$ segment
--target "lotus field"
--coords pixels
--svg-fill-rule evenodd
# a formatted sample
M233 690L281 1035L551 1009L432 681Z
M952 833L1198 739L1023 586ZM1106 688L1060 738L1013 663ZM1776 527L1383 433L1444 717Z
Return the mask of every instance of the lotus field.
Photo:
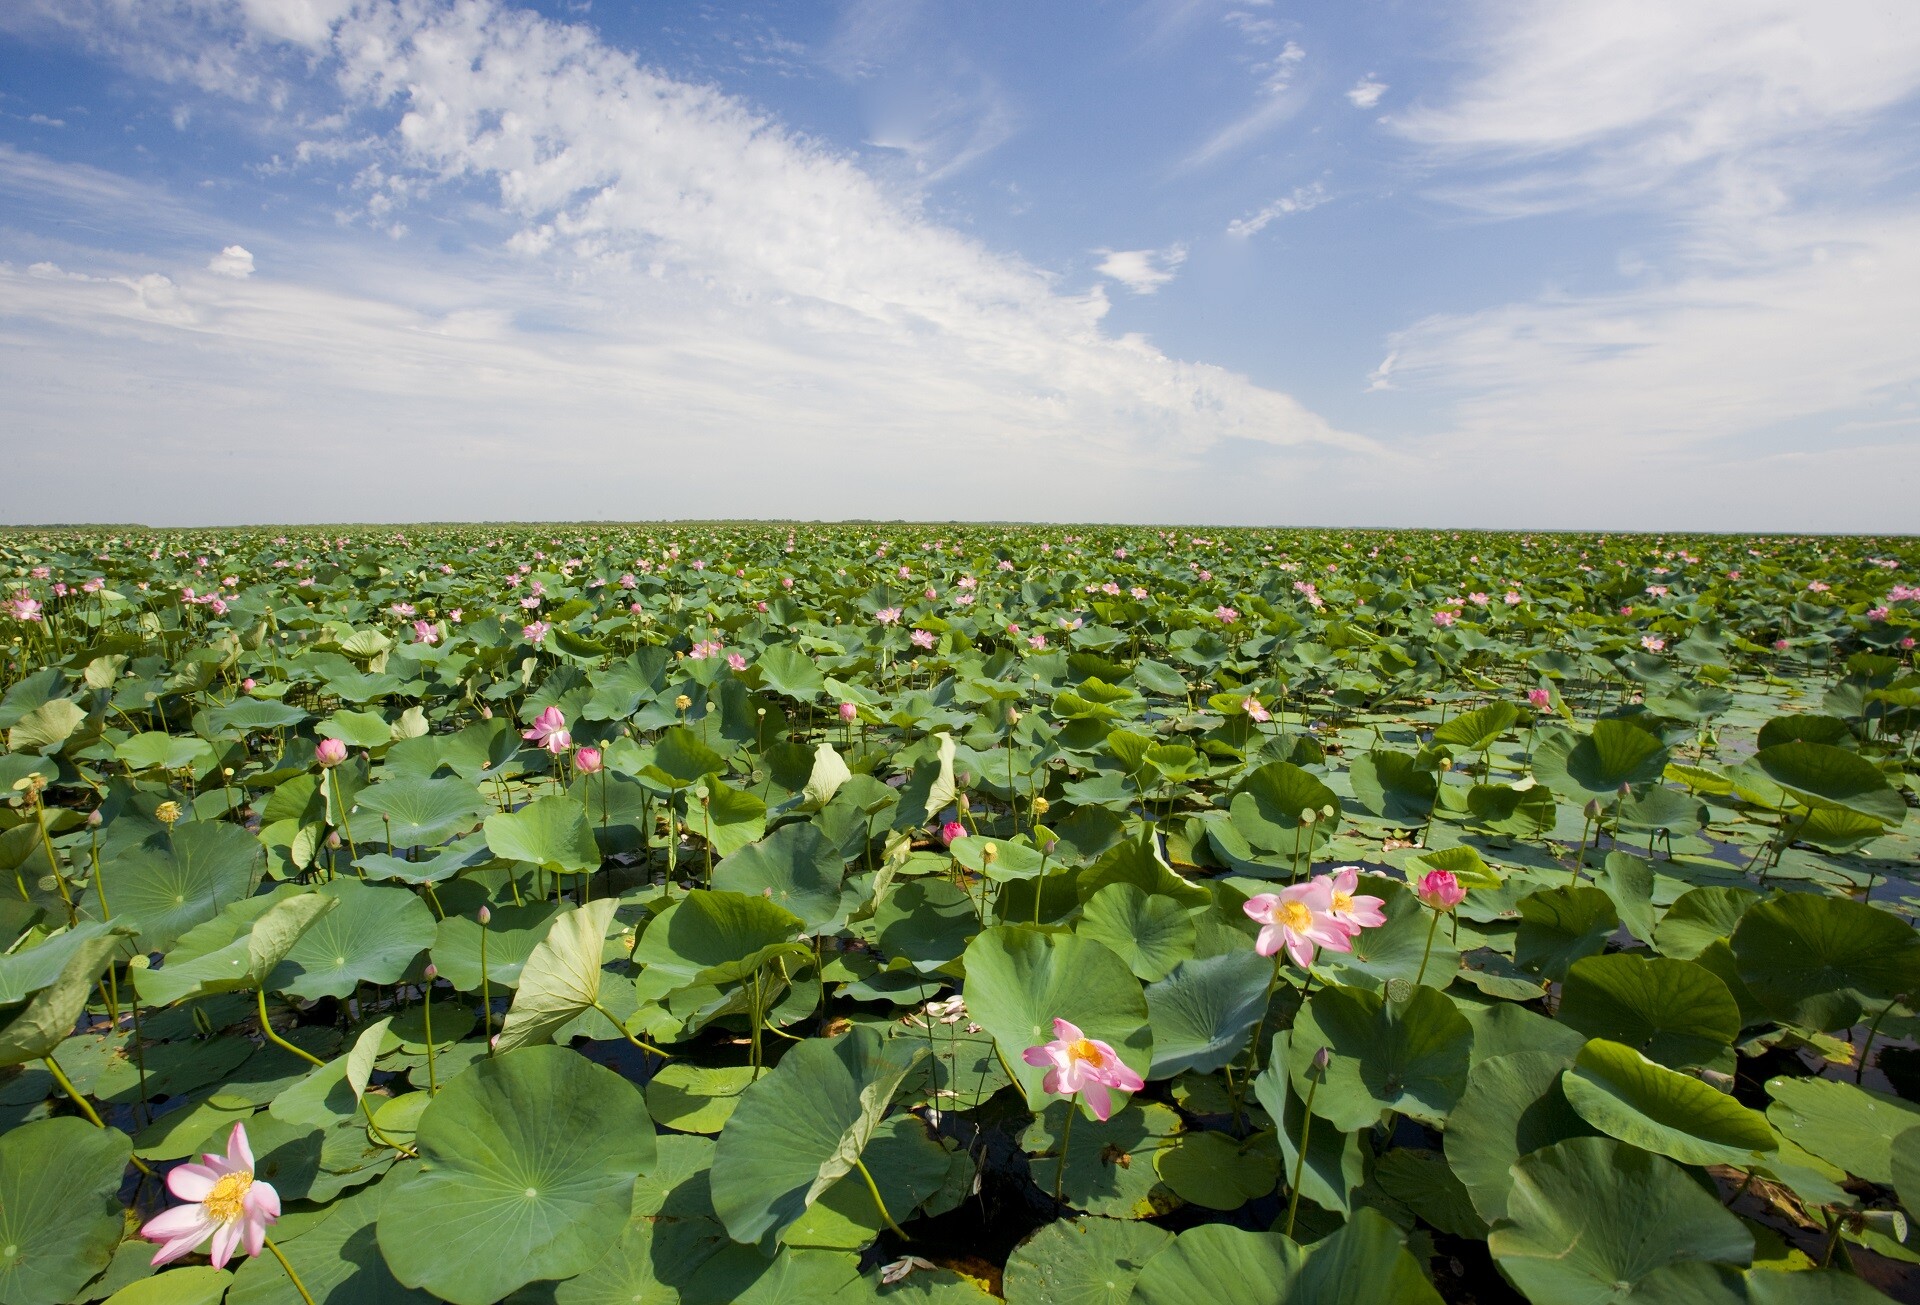
M0 538L6 648L0 765L0 1304L231 1305L925 1301L1069 1305L1492 1301L1815 1305L1920 1298L1920 864L1915 837L1920 545L1911 540L723 523L719 525L17 531Z

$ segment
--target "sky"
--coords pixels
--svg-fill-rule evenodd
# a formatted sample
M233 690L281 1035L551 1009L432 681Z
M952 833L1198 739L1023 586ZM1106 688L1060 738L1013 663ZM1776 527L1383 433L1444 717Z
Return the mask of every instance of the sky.
M289 523L320 521L846 518L1882 532L1920 529L1920 6L1900 0L1302 0L1091 0L1085 3L520 0L6 0L0 27L0 522Z

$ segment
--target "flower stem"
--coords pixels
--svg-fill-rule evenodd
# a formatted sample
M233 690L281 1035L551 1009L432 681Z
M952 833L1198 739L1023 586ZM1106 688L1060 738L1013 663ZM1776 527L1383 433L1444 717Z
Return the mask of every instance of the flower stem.
M427 978L422 990L423 1000L423 1018L427 1050L427 1064L429 1076L429 1095L437 1095L437 1076L434 1041L431 1022L431 994L434 983L433 978Z
M104 1130L108 1127L92 1106L77 1089L52 1056L42 1058L60 1086L91 1123ZM129 1155L131 1162L147 1177L153 1177L155 1172L138 1157Z
M622 1021L600 1003L595 1002L593 1008L609 1020L629 1043L642 1050L668 1060L674 1059L672 1054L637 1038L626 1030Z
M259 1020L263 1034L272 1043L292 1053L316 1067L325 1067L326 1062L280 1037L272 1028L267 1011L264 987L256 989Z
M1288 1238L1292 1237L1300 1194L1300 1183L1310 1138L1313 1102L1322 1076L1316 1075L1310 1083L1308 1095L1306 1099L1299 1152L1297 1156L1292 1179L1285 1233Z
M1415 987L1419 986L1422 982L1430 957L1434 939L1441 913L1433 910L1429 928L1426 938L1422 962L1416 976Z
M491 1005L487 953L488 924L483 921L480 925L480 940L479 949L482 986L484 1036L488 1047L488 1056L492 1057Z
M263 1237L264 1243L278 1261L305 1305L315 1305L314 1301L290 1263L271 1238Z
M1064 1173L1070 1142L1072 1124L1078 1112L1078 1092L1070 1097L1067 1116L1065 1124L1059 1161L1057 1167L1053 1194L1056 1205L1062 1204L1062 1193Z
M1273 958L1273 968L1261 1009L1261 1017L1253 1039L1251 1062L1256 1071L1261 1066L1261 1047L1270 1012L1271 1002L1278 985L1281 971L1281 952L1276 952Z
M888 1227L901 1238L911 1241L911 1237L893 1219L886 1206L875 1181L862 1159L855 1157L854 1164L865 1180L879 1213Z

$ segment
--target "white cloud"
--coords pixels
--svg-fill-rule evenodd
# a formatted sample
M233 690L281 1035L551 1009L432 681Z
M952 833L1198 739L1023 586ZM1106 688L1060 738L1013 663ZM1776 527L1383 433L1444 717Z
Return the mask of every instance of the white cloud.
M1376 80L1370 74L1358 82L1345 93L1346 98L1356 108L1366 110L1376 107L1389 87L1386 83Z
M28 115L28 120L31 124L55 128L63 128L67 123L62 119L36 112Z
M1123 250L1102 249L1094 251L1105 256L1096 269L1099 273L1120 283L1135 295L1150 295L1175 278L1178 269L1188 255L1184 244L1175 244L1164 250L1143 249Z
M1308 211L1328 201L1329 197L1322 183L1316 182L1298 187L1287 195L1279 197L1247 217L1233 220L1227 226L1227 235L1238 238L1246 238L1258 233L1277 219Z
M225 247L208 262L207 270L223 276L241 279L251 276L255 270L254 257L245 247L235 244Z
M311 442L341 438L406 471L411 514L525 516L527 494L567 515L634 515L673 476L675 506L730 513L871 512L876 499L922 492L982 458L1039 467L1094 466L1117 502L1137 495L1142 516L1164 515L1184 467L1198 504L1204 463L1224 447L1287 447L1300 462L1372 449L1289 398L1217 367L1174 360L1141 338L1105 334L1106 293L1064 294L1052 275L937 223L843 155L789 132L731 96L656 74L582 29L488 2L450 6L418 0L362 4L320 28L295 23L288 53L285 25L249 25L253 10L204 0L218 23L186 34L110 3L94 11L120 57L183 81L243 48L262 102L294 102L311 166L355 158L358 209L330 248L230 230L274 267L273 280L174 275L173 316L160 317L122 285L0 279L0 327L25 428L69 435L112 428L191 469L207 449L245 447L253 461L311 468ZM1035 480L972 506L941 498L939 514L1002 516L1028 495L1028 512L1072 515ZM417 214L416 225L469 230L481 248L444 256L427 244L368 239ZM195 406L227 414L235 439L205 439ZM1132 287L1170 276L1181 252L1162 251ZM162 393L130 394L146 376L166 378ZM197 432L184 449L163 437L175 428ZM316 68L335 92L301 79ZM197 266L159 258L147 270ZM192 60L163 44L197 45Z
M1260 81L1253 107L1218 130L1183 160L1181 169L1201 168L1231 154L1259 139L1297 114L1307 101L1304 91L1295 85L1295 76L1306 57L1306 51L1295 41L1287 40L1279 52L1258 62L1255 69Z

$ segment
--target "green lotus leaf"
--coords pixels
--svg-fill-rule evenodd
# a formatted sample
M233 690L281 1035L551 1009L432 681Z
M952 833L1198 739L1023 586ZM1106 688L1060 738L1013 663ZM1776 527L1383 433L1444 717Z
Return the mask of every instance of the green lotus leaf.
M36 961L30 973L17 966L11 977L14 989L34 984L22 1009L0 1015L0 1068L50 1056L73 1030L93 995L96 981L114 958L128 946L136 931L128 926L81 925L68 934L10 960L26 960L43 951L51 954ZM57 960L60 968L46 976L47 962Z
M1663 955L1682 960L1693 960L1716 941L1730 938L1746 910L1761 899L1761 895L1748 889L1728 886L1709 886L1690 889L1673 902L1655 930L1654 944Z
M719 1224L708 1217L680 1220L636 1220L628 1224L611 1250L587 1272L559 1284L553 1291L554 1305L632 1305L636 1302L683 1301L697 1271L718 1252L732 1244Z
M762 684L773 691L803 702L814 701L825 688L824 676L815 662L791 644L775 644L766 648L754 661L754 669L758 671Z
M308 999L349 996L359 983L394 984L401 979L414 959L436 942L436 924L430 909L412 891L397 887L372 886L345 877L322 886L319 892L338 901L338 907L315 920L290 948L267 982L270 988Z
M1124 1220L1090 1218L1079 1220L1059 1220L1046 1224L1013 1249L1007 1261L1004 1278L1005 1298L1013 1305L1125 1305L1133 1298L1134 1284L1146 1263L1173 1241L1172 1234L1150 1224Z
M1230 806L1234 826L1255 846L1271 852L1292 854L1298 841L1304 846L1329 838L1334 820L1322 817L1328 807L1336 817L1342 811L1339 797L1319 779L1292 762L1271 762L1257 769L1243 781ZM1315 812L1315 821L1302 836L1302 811Z
M1027 927L1002 925L981 932L965 950L966 996L970 1017L994 1037L1003 1059L1034 1110L1043 1109L1050 1098L1041 1086L1045 1068L1027 1064L1022 1057L1026 1049L1054 1040L1054 1021L1062 1018L1080 1027L1085 1037L1108 1042L1124 1064L1143 1076L1151 1066L1152 1042L1148 1008L1141 986L1118 955L1102 944L1070 934L1048 934ZM1125 1093L1115 1093L1116 1111L1125 1103Z
M676 725L666 730L654 748L651 763L641 772L671 788L687 788L707 775L726 770L725 759L711 748L700 736L684 726Z
M1748 1264L1753 1256L1753 1237L1742 1222L1670 1161L1609 1138L1575 1138L1552 1144L1521 1157L1513 1166L1513 1186L1505 1217L1491 1232L1487 1246L1504 1273L1536 1305L1598 1305L1645 1295L1656 1300L1663 1276L1695 1263Z
M278 701L249 697L239 699L210 711L209 718L213 729L220 733L252 733L269 730L286 729L307 719L309 714L303 709Z
M563 906L554 902L533 902L521 906L497 905L490 907L491 920L486 928L486 980L491 987L505 989L517 988L524 963L544 938ZM481 948L482 927L472 915L448 915L437 922L430 958L442 977L462 992L478 992L482 985Z
M550 1041L558 1029L600 1004L604 941L619 903L612 899L600 899L559 915L544 938L532 951L521 970L517 990L498 1037L499 1052Z
M764 840L747 847L713 867L712 888L720 891L767 898L799 918L811 933L823 930L840 915L844 866L839 849L810 823L784 825Z
M1359 1133L1344 1133L1322 1118L1309 1129L1305 1103L1293 1089L1287 1070L1291 1035L1288 1030L1274 1036L1266 1067L1254 1080L1256 1098L1275 1124L1282 1165L1282 1184L1290 1187L1297 1175L1302 1196L1327 1210L1346 1215L1351 1211L1351 1196L1366 1179L1366 1162ZM1307 1156L1302 1164L1299 1144L1304 1132Z
M755 1081L755 1070L750 1066L704 1067L677 1060L663 1067L648 1082L645 1089L650 1113L661 1125L690 1133L717 1134L736 1109L747 1087Z
M1182 961L1167 978L1148 985L1145 994L1154 1048L1148 1079L1170 1078L1189 1070L1209 1073L1222 1067L1242 1051L1266 1007L1274 962L1248 949Z
M138 922L142 931L136 946L143 952L167 951L186 931L214 917L225 906L250 895L264 858L261 844L240 826L218 821L190 821L175 826L170 833L158 833L116 855L102 854L102 873L114 915ZM97 897L88 898L87 913L97 913Z
M1818 742L1797 740L1762 748L1746 763L1805 806L1838 807L1867 815L1892 827L1904 822L1907 807L1879 769L1857 752Z
M1454 1236L1484 1240L1489 1226L1476 1213L1464 1184L1440 1152L1410 1147L1397 1147L1378 1158L1372 1176L1380 1189L1441 1231Z
M1282 1305L1293 1300L1292 1289L1305 1257L1298 1247L1279 1234L1251 1232L1223 1224L1206 1224L1180 1232L1166 1248L1147 1260L1136 1281L1132 1298L1136 1305Z
M980 926L979 909L972 894L947 878L923 877L896 884L874 909L873 919L879 933L879 944L886 954L908 960L918 973L932 974L960 956Z
M1377 993L1334 985L1316 991L1295 1019L1287 1065L1296 1092L1304 1099L1311 1097L1315 1113L1345 1133L1374 1125L1388 1109L1428 1123L1441 1124L1466 1088L1473 1038L1472 1027L1440 991L1422 984L1404 1001L1389 1001ZM1309 1077L1316 1054L1323 1046L1330 1051L1323 1084L1313 1093Z
M123 1233L123 1214L118 1192L129 1161L130 1139L116 1129L98 1129L80 1118L54 1118L20 1125L0 1134L0 1299L11 1305L58 1305L106 1268Z
M358 808L371 811L383 819L380 828L389 842L397 847L437 845L477 827L492 808L475 784L456 776L437 778L402 776L384 778L362 790L355 800Z
M1901 918L1855 900L1806 893L1779 895L1748 909L1730 939L1741 977L1755 999L1777 1020L1820 1031L1843 1029L1858 1021L1864 1008L1920 991L1920 939Z
M1376 1210L1362 1207L1337 1231L1308 1248L1305 1262L1286 1298L1288 1305L1341 1305L1345 1302L1393 1302L1397 1305L1441 1305L1441 1297L1414 1256L1407 1251L1403 1232Z
M499 857L536 864L554 873L586 873L600 869L602 858L584 807L578 802L562 795L548 795L534 800L516 811L493 813L484 822L488 847Z
M1232 1210L1273 1191L1280 1174L1278 1157L1267 1150L1243 1148L1236 1140L1222 1132L1201 1131L1181 1133L1172 1146L1157 1151L1153 1162L1158 1175L1174 1193L1190 1204L1218 1210Z
M746 976L771 956L793 943L804 928L802 920L775 902L759 895L693 889L653 919L637 942L633 958L651 970L657 969L686 985L732 983Z
M1595 722L1588 736L1557 735L1542 743L1533 760L1538 777L1562 795L1581 801L1597 796L1605 803L1614 799L1621 785L1640 786L1659 781L1671 754L1658 737L1624 719L1603 719Z
M1119 882L1105 885L1086 901L1076 933L1101 943L1121 957L1140 980L1150 983L1163 979L1194 953L1195 927L1184 906L1169 896L1146 893L1132 883Z
M116 745L114 751L116 759L135 770L158 769L173 771L193 769L198 770L212 763L214 756L213 748L206 740L193 736L175 736L159 731L150 731L134 735Z
M1582 1050L1573 1067L1564 1073L1562 1086L1571 1107L1595 1129L1635 1146L1691 1165L1728 1164L1751 1167L1756 1154L1777 1150L1778 1140L1766 1117L1693 1077L1655 1063L1628 1046L1595 1037Z
M751 1247L737 1245L724 1248L703 1262L678 1297L686 1305L808 1305L869 1299L866 1284L860 1274L858 1257L845 1251L785 1248L770 1259Z
M344 1196L327 1208L322 1222L290 1239L275 1230L275 1237L317 1305L424 1305L434 1297L399 1284L381 1255L377 1234L378 1215L388 1195L402 1186L398 1181L380 1181ZM271 1255L250 1258L239 1266L227 1299L228 1305L303 1305L286 1273Z
M1469 752L1485 752L1518 721L1518 708L1510 702L1500 701L1457 716L1437 728L1433 735L1433 743Z
M1649 945L1653 943L1657 922L1652 896L1654 881L1652 867L1646 859L1628 853L1615 851L1608 854L1595 883L1613 902L1620 920L1636 939Z
M1892 1181L1901 1202L1910 1212L1920 1204L1920 1120L1913 1125L1900 1132L1893 1138L1890 1149L1890 1172Z
M1153 1101L1138 1101L1104 1121L1078 1114L1062 1168L1061 1147L1070 1104L1057 1098L1038 1114L1019 1140L1035 1183L1050 1194L1057 1179L1066 1206L1089 1214L1131 1220L1153 1219L1181 1206L1182 1200L1160 1181L1153 1160L1184 1131L1180 1115L1170 1107Z
M1893 1140L1920 1124L1920 1105L1851 1084L1827 1079L1776 1077L1766 1082L1767 1091L1773 1099L1766 1116L1782 1137L1814 1155L1866 1181L1887 1185L1895 1181Z
M1611 896L1597 888L1580 886L1538 890L1518 900L1521 922L1515 940L1514 959L1522 968L1543 974L1547 979L1562 980L1576 960L1600 952L1621 922Z
M7 748L14 753L46 753L56 750L76 733L87 719L87 711L68 699L58 698L40 704L24 714L7 732Z
M1377 817L1411 826L1425 822L1438 792L1436 772L1421 768L1414 756L1377 748L1355 758L1347 775L1356 799L1365 810Z
M488 1305L530 1281L572 1277L592 1267L616 1241L629 1217L635 1175L653 1167L655 1134L640 1091L612 1072L562 1047L535 1046L481 1060L446 1084L421 1117L415 1141L423 1163L383 1202L377 1222L379 1247L396 1279L460 1305Z
M162 1274L131 1283L109 1296L106 1305L220 1305L236 1275L223 1269L188 1265L171 1269ZM299 1297L293 1294L289 1285L289 1294L296 1303ZM316 1305L322 1298L316 1297Z
M873 1029L857 1028L835 1039L809 1039L791 1047L777 1066L745 1091L719 1138L711 1171L712 1201L717 1214L735 1241L774 1244L832 1186L854 1172L904 1077L928 1051L918 1041L890 1041Z
M271 894L243 899L181 937L163 967L136 970L136 984L143 1000L156 1004L268 986L272 974L313 923L338 907L338 898L322 892L298 892L285 885Z
M1557 1019L1591 1037L1626 1045L1658 1063L1674 1068L1704 1066L1724 1058L1741 1028L1740 1010L1726 984L1710 971L1690 961L1618 953L1583 958L1572 966L1565 981Z

